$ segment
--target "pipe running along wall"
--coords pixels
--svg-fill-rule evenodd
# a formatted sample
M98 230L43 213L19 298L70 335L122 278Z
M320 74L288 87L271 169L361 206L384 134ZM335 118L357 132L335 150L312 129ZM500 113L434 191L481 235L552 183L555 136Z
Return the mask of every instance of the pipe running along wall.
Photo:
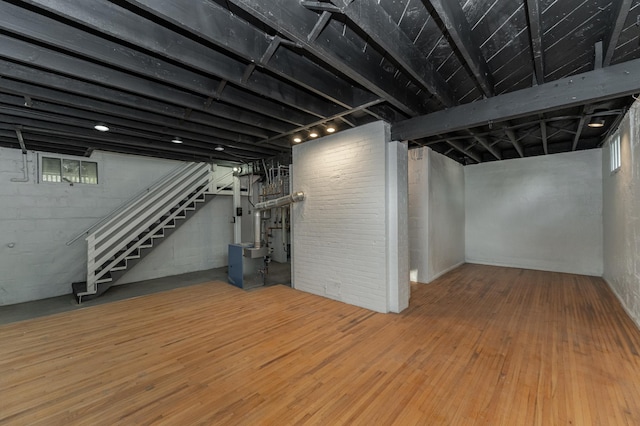
M295 202L303 201L306 195L302 192L295 192L283 197L258 203L253 207L255 208L254 215L254 248L257 249L261 248L261 215L262 211L274 208L285 206Z

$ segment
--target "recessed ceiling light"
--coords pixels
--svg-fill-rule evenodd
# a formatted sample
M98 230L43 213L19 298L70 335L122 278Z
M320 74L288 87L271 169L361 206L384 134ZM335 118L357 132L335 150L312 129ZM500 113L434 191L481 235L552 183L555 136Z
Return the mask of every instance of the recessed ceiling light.
M311 132L310 130L309 137L314 138L318 137L318 133L314 130L312 130Z
M590 121L587 125L592 128L600 128L604 126L605 122L606 121L602 118L595 117L590 120Z
M293 138L293 142L295 143L299 143L303 141L302 140L299 136L297 136Z
M108 126L103 123L97 123L94 127L94 129L102 132L106 132L110 130Z
M214 150L219 151L224 151L225 148L223 146L219 145L215 147Z
M326 129L327 133L334 133L336 131L335 127L331 126L328 126Z
M184 142L178 137L174 137L171 142L178 144L180 144Z

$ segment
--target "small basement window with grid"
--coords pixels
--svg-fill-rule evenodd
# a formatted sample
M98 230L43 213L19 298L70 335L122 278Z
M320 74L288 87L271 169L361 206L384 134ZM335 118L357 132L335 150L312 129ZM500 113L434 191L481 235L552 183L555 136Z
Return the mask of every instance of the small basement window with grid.
M42 182L56 182L73 183L98 184L98 168L96 162L84 161L80 160L59 158L47 157L42 157Z
M621 166L621 146L620 134L618 133L611 139L610 146L610 172L615 173L620 170Z

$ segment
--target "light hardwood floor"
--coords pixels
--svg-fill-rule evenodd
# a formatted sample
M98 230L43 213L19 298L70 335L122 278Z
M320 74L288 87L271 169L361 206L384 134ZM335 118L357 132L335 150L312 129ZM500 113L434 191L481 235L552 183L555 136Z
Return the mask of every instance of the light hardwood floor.
M400 315L383 315L279 286L247 293L217 281L0 327L0 424L53 425L173 424L178 425L207 424L278 425L301 424L337 425L342 424L385 425L640 425L640 334L601 278L465 264L430 285L412 284L411 307Z

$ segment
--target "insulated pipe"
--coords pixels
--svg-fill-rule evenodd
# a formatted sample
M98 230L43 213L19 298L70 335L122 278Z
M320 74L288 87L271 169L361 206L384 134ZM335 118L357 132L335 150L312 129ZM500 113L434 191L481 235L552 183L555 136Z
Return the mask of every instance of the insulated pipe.
M302 192L296 192L286 196L271 200L255 204L254 209L254 248L257 249L261 248L261 211L269 209L284 206L296 202L305 200L305 194Z
M296 202L304 200L305 196L304 192L296 192L286 196L258 203L254 206L256 210L264 210L272 208L280 207Z
M254 248L257 249L261 248L261 210L256 209L254 212Z

